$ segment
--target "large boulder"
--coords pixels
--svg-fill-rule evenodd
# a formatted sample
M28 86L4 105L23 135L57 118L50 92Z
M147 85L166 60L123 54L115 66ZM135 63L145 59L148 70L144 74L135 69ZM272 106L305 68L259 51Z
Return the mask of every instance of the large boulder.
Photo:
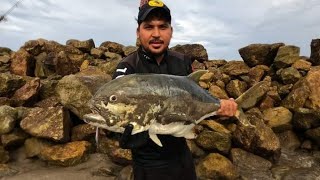
M281 68L285 68L290 66L300 59L300 48L295 46L291 46L287 45L289 46L282 46L279 48L273 64L279 69Z
M82 74L64 76L59 82L56 87L56 91L61 103L75 114L81 119L84 115L91 112L88 105L88 101L92 98L96 91L104 84L111 80L111 76L103 73L95 71L90 74L92 75Z
M320 65L320 39L313 39L311 43L311 50L310 61L311 61L313 65Z
M23 78L23 77L16 75L8 73L0 73L0 96L4 96L8 97L12 96L13 93L18 89L23 86L26 82Z
M208 61L208 55L206 50L202 45L198 44L188 44L184 45L177 45L169 49L171 50L179 52L186 55L190 57L192 61L194 61L196 60L200 62Z
M40 80L38 77L27 82L26 84L16 91L12 97L12 101L13 100L15 105L18 106L30 106L34 104L38 99L38 97L40 89Z
M253 67L257 65L266 65L268 66L272 64L275 58L279 48L285 45L282 43L278 43L274 44L252 44L243 48L239 49L239 52L243 60L248 66Z
M95 47L95 43L94 43L93 39L89 39L84 41L74 40L76 39L71 39L66 42L66 45L69 45L74 47L82 51L83 52L87 52L88 54L91 50L91 49Z
M4 106L0 106L0 135L3 134L5 134L11 132L14 128L18 119L18 111L16 109L6 105Z
M19 49L18 51L12 54L11 59L12 62L11 63L10 69L11 73L22 76L34 76L35 60L33 56L29 54L26 50L22 49Z

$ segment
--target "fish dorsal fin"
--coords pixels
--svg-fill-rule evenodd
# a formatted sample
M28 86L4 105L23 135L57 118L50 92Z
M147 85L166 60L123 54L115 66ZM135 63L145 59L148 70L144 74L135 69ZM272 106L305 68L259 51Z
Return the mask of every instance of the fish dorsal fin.
M160 140L157 136L157 134L150 134L150 133L149 131L149 136L153 142L157 144L158 146L163 147L163 146Z
M192 72L192 73L188 75L188 79L189 78L195 82L198 83L200 79L201 76L209 72L209 70L198 70L194 72Z

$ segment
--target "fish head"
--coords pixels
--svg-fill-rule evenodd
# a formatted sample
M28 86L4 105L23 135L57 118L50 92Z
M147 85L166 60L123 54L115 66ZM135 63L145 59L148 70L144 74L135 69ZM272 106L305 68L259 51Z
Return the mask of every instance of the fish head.
M139 89L135 84L137 84L135 79L130 78L130 75L126 75L129 77L123 77L114 80L102 86L93 97L89 102L89 107L93 113L84 115L84 121L89 124L109 130L114 132L118 132L122 133L124 129L130 122L134 127L133 134L144 131L148 129L148 123L146 123L146 114L149 113L144 110L149 108L146 103L143 103L145 100Z

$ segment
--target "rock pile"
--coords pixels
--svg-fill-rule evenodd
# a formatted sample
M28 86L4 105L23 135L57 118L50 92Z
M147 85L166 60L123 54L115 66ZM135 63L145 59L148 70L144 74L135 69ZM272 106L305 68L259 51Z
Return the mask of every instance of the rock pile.
M236 118L222 119L216 117L202 121L195 129L199 136L194 140L188 140L188 144L195 158L196 169L199 179L222 179L251 178L255 176L241 173L245 171L266 171L268 178L272 176L270 169L279 162L282 149L293 151L299 149L319 151L320 141L320 80L320 39L314 39L311 44L311 58L300 56L298 47L281 43L271 44L254 44L238 49L243 60L228 61L224 60L208 60L207 52L203 46L197 44L176 46L171 49L192 56L194 69L206 69L210 71L201 77L199 85L208 91L213 95L222 99L231 98L237 98L248 89L260 81L267 82L259 90L260 94L251 94L249 103L240 105L250 123L250 127L237 122ZM131 160L131 151L120 149L115 136L101 129L98 146L94 140L95 128L82 122L83 115L90 112L87 103L101 85L111 80L111 76L120 60L138 48L131 46L126 47L118 43L106 41L96 48L92 39L86 41L68 40L65 45L42 39L27 41L16 53L7 48L0 48L0 133L1 137L0 154L0 163L8 163L10 159L9 152L23 146L28 158L36 157L50 164L62 166L72 166L86 161L90 153L98 152L107 154L112 161L124 166L129 165Z

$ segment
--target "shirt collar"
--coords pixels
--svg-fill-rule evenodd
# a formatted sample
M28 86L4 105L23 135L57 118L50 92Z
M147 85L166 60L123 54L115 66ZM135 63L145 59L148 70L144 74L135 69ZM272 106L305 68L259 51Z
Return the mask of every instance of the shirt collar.
M150 54L151 53L146 52L142 46L140 46L138 50L138 51L140 58L142 58L144 60L153 62L157 63L155 57ZM168 52L167 49L164 53L164 56L162 61L160 62L162 63L164 62L167 56Z

